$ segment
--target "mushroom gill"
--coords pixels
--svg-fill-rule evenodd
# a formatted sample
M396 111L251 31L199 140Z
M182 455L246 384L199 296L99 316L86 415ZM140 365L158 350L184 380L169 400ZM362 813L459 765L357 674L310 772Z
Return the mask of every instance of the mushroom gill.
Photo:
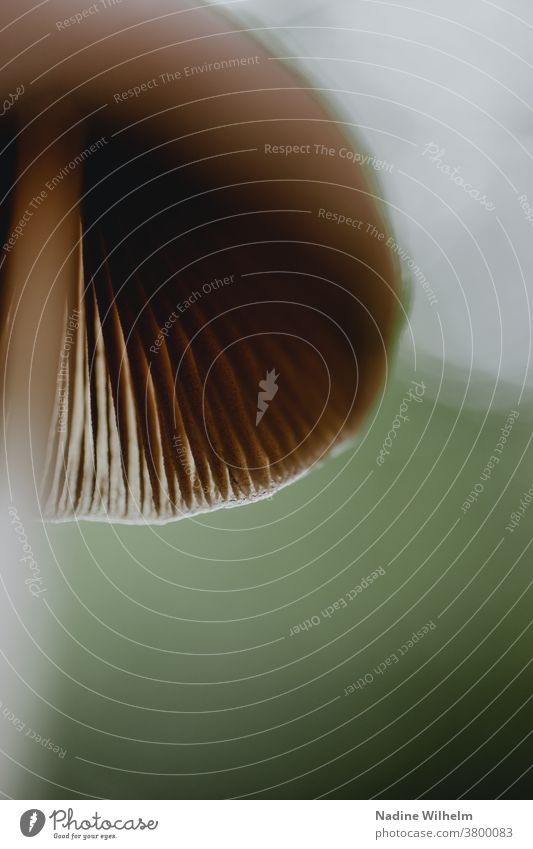
M304 473L355 432L381 385L401 294L387 225L373 181L345 127L304 81L272 56L262 43L211 8L191 9L162 2L150 7L150 22L143 3L130 1L52 33L43 56L30 52L10 65L8 86L20 78L26 90L2 125L2 239L5 258L1 267L4 435L10 461L39 489L41 510L48 519L106 519L114 521L165 521L200 511L263 497ZM12 27L12 54L73 13L60 1L33 12Z

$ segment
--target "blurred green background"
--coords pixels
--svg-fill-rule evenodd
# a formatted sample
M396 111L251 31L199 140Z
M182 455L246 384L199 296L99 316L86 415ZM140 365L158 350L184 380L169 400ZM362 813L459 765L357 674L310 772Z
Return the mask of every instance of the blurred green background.
M16 701L13 710L42 735L68 751L62 758L2 723L9 767L5 793L17 797L208 798L244 797L269 798L388 798L527 797L531 784L531 567L531 506L512 533L505 528L533 481L531 457L532 412L516 387L457 372L428 360L415 371L408 356L401 353L364 431L348 449L268 501L204 515L163 526L36 525L30 529L47 583L46 595L32 601L32 616L23 625L10 607L4 623L17 642L17 675L3 659L4 687ZM421 403L412 404L382 467L375 460L413 378L426 386ZM511 409L519 412L497 465L468 513L461 508L493 454ZM332 615L321 613L380 567L385 572ZM431 621L434 627L404 650L407 640ZM308 619L314 626L290 636L291 629ZM366 677L366 684L345 695L346 687Z

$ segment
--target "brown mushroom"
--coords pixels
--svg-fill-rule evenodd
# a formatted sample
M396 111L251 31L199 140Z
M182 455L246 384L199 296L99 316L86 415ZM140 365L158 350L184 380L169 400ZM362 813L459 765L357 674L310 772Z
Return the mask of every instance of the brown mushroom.
M13 464L39 492L43 514L50 519L106 519L114 521L166 521L198 511L261 498L301 475L354 433L382 383L402 295L380 194L350 129L315 93L311 85L275 58L262 42L217 10L159 2L150 6L135 0L108 6L73 23L69 3L51 1L10 24L22 7L10 0L2 10L7 90L25 89L3 120L2 314L3 388L6 445Z

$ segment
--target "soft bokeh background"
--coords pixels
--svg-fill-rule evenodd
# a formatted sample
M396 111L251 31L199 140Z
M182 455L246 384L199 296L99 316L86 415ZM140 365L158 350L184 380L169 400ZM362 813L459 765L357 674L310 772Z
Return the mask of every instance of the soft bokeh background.
M526 2L382 2L355 0L327 3L254 0L232 11L250 26L271 27L279 55L305 69L316 86L330 90L346 120L358 125L373 153L393 166L379 174L398 240L426 276L438 300L432 304L415 277L412 309L391 362L386 386L356 444L269 501L158 527L132 527L91 524L26 527L46 582L46 594L33 600L20 580L19 553L8 525L2 530L6 557L0 623L2 790L8 796L32 798L99 797L144 798L262 797L525 798L530 795L532 750L531 504L514 530L505 529L533 482L530 348L532 232L518 198L525 194L533 205L531 78L533 13ZM422 154L429 142L446 151L441 158L494 202L489 212ZM413 379L425 385L422 403L412 403L383 466L375 460ZM519 412L497 465L467 513L461 508L491 458L511 410ZM380 566L386 572L330 619L320 613ZM381 676L374 670L429 621L437 625ZM15 718L67 751L62 758L17 729ZM318 615L321 623L290 637L291 627ZM366 675L369 683L346 696L344 688Z

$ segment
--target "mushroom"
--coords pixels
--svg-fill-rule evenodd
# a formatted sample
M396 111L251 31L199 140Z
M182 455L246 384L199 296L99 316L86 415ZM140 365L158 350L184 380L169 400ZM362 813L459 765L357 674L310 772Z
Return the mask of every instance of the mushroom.
M91 13L74 15L66 0L32 6L8 0L1 11L5 91L20 93L2 119L2 363L4 442L10 467L37 493L42 514L52 520L96 519L120 522L168 521L197 512L263 498L309 470L355 433L380 388L401 307L402 292L384 206L363 148L348 124L262 40L213 7L189 9L184 3L98 0Z

